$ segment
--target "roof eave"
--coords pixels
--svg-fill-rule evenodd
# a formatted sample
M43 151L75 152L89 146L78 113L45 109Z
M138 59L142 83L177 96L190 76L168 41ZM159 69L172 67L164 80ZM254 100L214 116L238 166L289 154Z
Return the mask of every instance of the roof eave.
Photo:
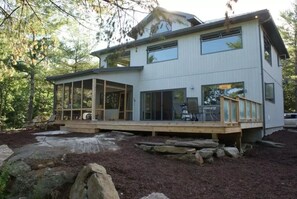
M50 76L46 77L46 80L52 82L58 81L61 80L69 79L77 77L81 77L89 75L102 73L111 72L126 72L135 71L139 71L143 70L143 66L132 66L130 67L123 67L105 68L97 68L81 71L73 73L64 74L62 75Z

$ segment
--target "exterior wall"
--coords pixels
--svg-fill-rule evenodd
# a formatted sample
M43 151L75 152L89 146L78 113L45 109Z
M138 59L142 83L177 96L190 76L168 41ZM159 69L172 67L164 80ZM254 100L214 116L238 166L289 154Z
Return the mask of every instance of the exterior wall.
M246 90L246 97L253 100L261 103L262 101L261 79L260 55L259 34L257 21L236 25L236 27L242 27L243 41L243 49L227 51L204 55L201 55L200 35L207 32L197 33L177 38L178 44L178 59L156 63L146 64L147 56L147 46L174 40L168 40L161 42L146 45L131 49L131 65L144 65L144 68L140 75L138 84L141 91L161 90L179 88L186 88L187 97L197 97L201 106L201 86L205 85L236 82L243 82ZM138 115L137 120L139 120L140 112L134 114ZM208 32L212 32L223 29L217 29ZM141 101L139 97L137 101Z
M169 21L172 22L172 31L173 31L184 28L191 27L191 23L189 22L183 17L172 15L170 16L168 16ZM150 33L152 25L153 25L159 22L161 20L155 18L144 27L144 31L142 35L138 34L137 36L137 40L145 38L150 37ZM161 19L162 21L162 16Z
M242 41L243 45L242 49L226 51L203 55L201 53L200 35L226 29L222 28L214 29L210 31L195 33L173 39L147 44L129 49L131 54L130 66L144 66L143 71L132 73L126 73L110 74L106 73L96 76L96 78L133 85L134 102L133 105L133 120L140 120L140 93L146 91L186 88L186 97L198 97L199 105L202 105L202 86L206 85L237 82L244 82L246 92L245 96L249 99L262 103L263 101L261 65L263 64L263 72L264 82L270 83L274 83L275 89L275 104L265 100L265 112L264 114L266 123L265 127L271 129L275 129L283 126L283 97L281 67L278 66L278 60L276 51L272 47L272 67L264 58L264 52L263 33L259 28L258 20L256 20L234 25L234 27L241 27L242 31ZM147 64L147 47L153 45L177 40L178 44L178 59L155 63ZM105 57L101 56L101 63L103 66ZM153 24L153 20L147 27ZM148 32L142 36L147 36Z
M275 93L275 102L272 102L265 100L265 125L266 129L277 129L282 128L284 124L284 103L283 98L282 77L282 68L283 67L279 66L278 59L278 55L274 48L272 46L271 51L272 64L265 60L264 56L262 56L264 81L266 83L274 83ZM262 49L264 49L264 43L263 38L261 44L262 45ZM272 133L274 131L270 131L266 130L266 134ZM261 39L264 35L262 29L261 32Z

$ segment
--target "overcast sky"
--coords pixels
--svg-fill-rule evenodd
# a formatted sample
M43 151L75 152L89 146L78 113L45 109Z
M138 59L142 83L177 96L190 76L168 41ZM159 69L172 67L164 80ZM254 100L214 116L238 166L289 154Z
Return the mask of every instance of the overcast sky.
M226 4L227 0L159 0L160 6L169 10L176 11L181 11L193 14L203 21L205 21L219 18L223 18L226 10ZM281 11L287 10L292 7L292 2L295 2L297 0L239 0L234 6L234 10L235 14L237 14L264 9L268 9L272 15L277 25L279 25L279 15Z

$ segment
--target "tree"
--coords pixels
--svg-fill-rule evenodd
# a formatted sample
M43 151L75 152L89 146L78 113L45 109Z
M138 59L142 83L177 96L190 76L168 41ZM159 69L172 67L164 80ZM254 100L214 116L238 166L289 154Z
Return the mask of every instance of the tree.
M92 68L98 67L98 61L93 59L94 57L90 55L90 52L93 51L92 46L98 43L91 39L93 38L88 33L82 32L80 27L75 23L71 23L66 25L61 28L64 32L59 31L59 35L62 35L58 38L59 40L59 45L49 56L49 64L51 68L55 70L53 74L63 74L71 72L75 72Z
M297 110L297 54L297 4L293 3L292 9L282 12L280 15L283 21L283 25L279 27L282 36L289 52L290 58L285 61L285 65L283 67L284 90L285 112L296 112Z
M30 10L34 13L34 17L38 19L42 22L48 22L58 18L54 17L49 18L45 17L50 13L55 12L55 13L59 12L60 17L57 19L65 18L74 20L84 27L95 30L94 25L98 31L97 37L106 41L118 41L116 42L126 41L127 37L126 36L131 29L134 21L137 21L135 15L137 13L146 13L158 5L158 0L69 0L44 0L46 1L38 0L5 0L0 5L0 27L5 27L7 31L13 32L13 29L9 26L19 24L19 29L14 30L23 30L28 25L21 19L28 17L27 13L23 10ZM93 24L94 19L99 23ZM21 31L18 32L27 34ZM45 19L50 21L43 20Z

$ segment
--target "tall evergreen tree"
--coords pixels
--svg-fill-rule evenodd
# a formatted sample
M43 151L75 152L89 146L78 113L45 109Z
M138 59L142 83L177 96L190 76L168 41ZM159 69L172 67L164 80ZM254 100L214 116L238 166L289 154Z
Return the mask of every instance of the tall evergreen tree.
M279 28L281 33L290 55L290 58L285 61L283 68L284 89L284 93L285 111L288 112L297 112L297 4L293 2L292 9L282 12L280 16L282 17L283 23Z

